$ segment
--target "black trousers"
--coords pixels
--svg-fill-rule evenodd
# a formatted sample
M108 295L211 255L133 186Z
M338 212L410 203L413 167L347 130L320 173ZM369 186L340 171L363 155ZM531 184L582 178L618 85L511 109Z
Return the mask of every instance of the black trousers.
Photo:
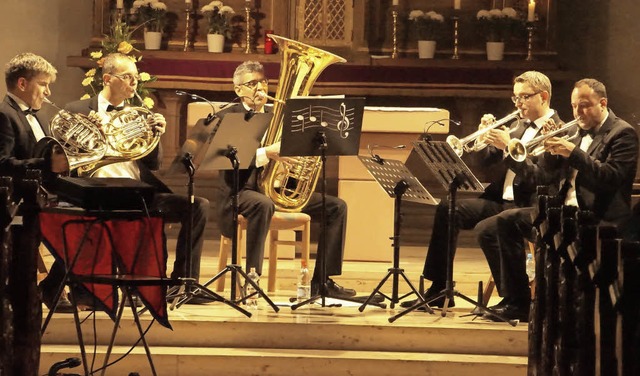
M443 200L437 207L432 231L432 235L428 249L423 272L423 276L432 281L439 286L444 286L446 281L448 236L449 232L448 225L448 202ZM454 233L454 243L452 248L455 256L455 252L459 230L463 230L472 229L477 226L482 227L484 221L490 220L494 216L507 209L515 207L513 202L500 202L484 198L476 198L472 199L456 200L456 223L453 229Z
M476 228L478 232L478 241L487 259L500 296L517 301L529 302L530 292L526 270L526 261L525 240L533 240L533 224L534 207L525 207L506 210L482 222Z
M257 274L261 274L263 265L265 242L268 232L271 219L275 211L274 205L271 199L259 192L249 189L244 189L239 192L238 199L239 213L247 219L246 254L246 271L255 266ZM327 276L338 275L342 274L342 261L346 230L347 206L343 199L326 195L326 264ZM311 216L312 220L320 223L322 207L322 195L318 193L313 193L308 203L301 211ZM221 221L232 221L232 201L228 199L221 215ZM233 227L221 222L221 228L225 236L230 237L233 235L228 231ZM322 232L319 238L318 250L323 249L325 244ZM316 267L314 271L314 279L318 280L320 270Z

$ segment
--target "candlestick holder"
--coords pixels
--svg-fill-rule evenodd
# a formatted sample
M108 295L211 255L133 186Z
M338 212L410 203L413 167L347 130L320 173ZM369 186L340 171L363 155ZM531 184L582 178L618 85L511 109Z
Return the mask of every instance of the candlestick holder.
M397 6L394 5L392 9L392 43L393 43L392 47L392 51L391 58L395 59L396 58L398 57L397 38L397 29L398 13Z
M193 12L193 8L192 3L186 3L185 14L185 33L183 51L187 51L193 48L193 45L191 29L191 15Z
M454 15L452 16L453 24L453 54L450 59L457 60L460 58L459 53L459 17L456 12L454 9Z
M526 61L530 61L534 60L532 50L533 52L533 36L535 27L534 22L527 22L526 28L528 33L527 40L527 55L525 59Z
M246 43L244 54L248 54L252 52L251 44L250 25L250 14L251 8L247 5L246 4L244 9L245 11L246 26L245 45Z

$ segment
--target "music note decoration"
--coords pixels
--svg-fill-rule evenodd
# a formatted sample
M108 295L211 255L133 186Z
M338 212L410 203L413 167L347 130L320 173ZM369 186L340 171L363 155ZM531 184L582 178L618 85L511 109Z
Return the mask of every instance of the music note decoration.
M303 109L292 111L291 132L304 132L309 129L322 128L339 133L341 138L348 138L350 131L355 120L355 108L347 108L345 103L341 103L338 108L333 108L325 106L309 106Z

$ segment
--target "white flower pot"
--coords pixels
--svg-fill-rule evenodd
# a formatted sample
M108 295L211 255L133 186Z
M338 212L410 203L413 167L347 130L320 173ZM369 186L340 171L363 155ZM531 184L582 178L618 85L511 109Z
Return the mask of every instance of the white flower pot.
M207 34L208 51L218 53L223 52L224 45L225 39L224 35L218 34Z
M487 60L494 61L496 61L503 60L504 54L504 42L486 42L487 58Z
M144 36L145 49L148 50L159 50L161 46L162 38L162 34L161 32L157 32L145 31Z
M418 50L419 58L422 59L433 59L434 57L436 46L436 41L428 40L419 40L418 43Z

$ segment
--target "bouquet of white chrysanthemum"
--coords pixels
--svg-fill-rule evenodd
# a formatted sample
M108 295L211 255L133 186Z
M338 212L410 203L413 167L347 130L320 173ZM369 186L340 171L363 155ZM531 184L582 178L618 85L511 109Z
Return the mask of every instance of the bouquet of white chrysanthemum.
M208 34L218 34L223 35L227 38L231 38L231 27L230 18L236 12L229 6L225 6L222 1L214 0L201 8L201 12L208 19Z
M481 10L477 13L478 26L488 42L503 42L507 41L518 26L523 24L523 20L520 19L514 8L508 7L503 9Z
M137 14L139 18L139 23L144 26L146 30L156 32L162 32L165 26L166 21L167 5L159 0L135 0L130 11Z
M412 10L409 14L408 18L414 27L419 40L437 40L442 31L444 23L444 17L440 14L434 11L424 12L420 10Z

